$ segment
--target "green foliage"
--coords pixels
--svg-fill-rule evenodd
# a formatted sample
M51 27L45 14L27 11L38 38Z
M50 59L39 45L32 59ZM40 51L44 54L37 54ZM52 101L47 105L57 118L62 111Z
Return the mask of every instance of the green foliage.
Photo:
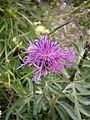
M0 109L2 111L1 120L89 120L90 118L90 55L89 50L86 57L83 61L82 67L79 69L78 65L83 56L84 50L85 52L84 46L84 42L87 38L86 33L82 35L82 39L75 41L74 36L72 41L70 41L70 45L74 48L77 54L77 59L78 59L76 64L73 68L69 69L64 69L60 75L55 74L51 73L46 77L41 80L36 84L32 82L32 75L33 67L25 67L18 70L16 68L20 66L21 62L19 58L18 53L23 57L22 52L25 47L25 43L30 39L35 39L37 36L35 29L38 26L33 23L40 20L41 25L45 26L52 31L51 32L56 40L58 37L58 42L63 43L57 33L60 33L59 28L60 30L64 29L65 35L65 41L67 41L68 34L70 35L75 33L75 37L77 30L75 27L72 32L67 34L68 29L67 28L67 24L62 25L63 23L59 20L61 16L57 17L53 11L58 10L55 8L53 8L53 2L51 5L45 4L46 5L40 4L36 5L28 0L1 0L0 5L0 104L1 108ZM78 7L68 13L66 21L63 22L67 23L68 20L72 21L72 17L73 11L77 10L76 15L83 9L79 5L79 10ZM79 16L76 20L81 29L80 25L85 26L86 21L79 18L83 18ZM69 78L75 68L76 72L73 82L71 82ZM52 24L57 23L58 20L61 27L56 26L52 27ZM85 15L88 22L89 17L88 13ZM88 5L84 6L85 10L90 3L89 2ZM88 27L84 28L87 32ZM81 21L85 21L82 24ZM65 46L68 43L66 42Z

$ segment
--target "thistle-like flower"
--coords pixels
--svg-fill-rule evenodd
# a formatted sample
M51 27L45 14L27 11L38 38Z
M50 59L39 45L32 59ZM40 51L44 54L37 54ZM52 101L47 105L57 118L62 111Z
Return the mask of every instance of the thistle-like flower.
M51 71L56 73L60 73L61 71L64 67L68 67L72 66L74 61L75 61L76 56L74 51L64 48L59 45L59 43L55 42L48 37L49 36L43 36L45 37L38 38L36 41L32 42L30 40L28 47L25 49L26 51L25 57L22 60L23 63L22 66L26 65L30 67L32 65L34 65L36 69L36 72L34 74L33 80L36 81L39 79L40 79L41 76L45 76Z

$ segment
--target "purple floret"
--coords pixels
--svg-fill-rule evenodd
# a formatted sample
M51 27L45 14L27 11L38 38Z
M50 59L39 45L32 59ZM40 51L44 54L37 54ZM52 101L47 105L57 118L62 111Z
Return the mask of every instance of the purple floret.
M23 59L23 64L20 66L22 66L26 65L30 67L32 65L34 65L36 69L36 72L34 74L33 80L36 81L39 79L40 79L41 76L45 76L51 71L56 73L60 73L63 68L66 67L71 67L75 61L76 57L75 52L73 50L65 49L67 48L63 48L59 45L60 44L51 40L50 39L48 36L44 36L44 37L39 38L34 42L29 42L29 44L27 48L26 49L26 54L24 58Z

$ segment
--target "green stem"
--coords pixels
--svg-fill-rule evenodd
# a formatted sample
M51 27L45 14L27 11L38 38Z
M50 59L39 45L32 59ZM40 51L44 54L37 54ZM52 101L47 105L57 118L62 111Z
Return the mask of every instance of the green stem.
M35 82L33 82L33 90L34 102L35 104L35 93L36 89L35 86Z
M64 26L72 22L73 21L69 21L57 27L48 34L49 36L54 33L59 29Z
M34 84L36 84L33 80L33 117L34 115L34 111L36 99L36 85ZM37 115L35 116L36 120L38 120L38 116Z

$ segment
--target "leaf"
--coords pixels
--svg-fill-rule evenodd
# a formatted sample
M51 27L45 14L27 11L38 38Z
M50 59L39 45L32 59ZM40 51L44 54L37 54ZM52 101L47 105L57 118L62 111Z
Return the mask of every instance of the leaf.
M84 84L75 84L75 88L81 93L78 94L86 95L90 95L90 91L86 89L83 85Z
M57 95L60 95L60 91L59 90L56 86L50 85L48 85L48 89L51 90L49 91Z
M26 79L28 83L28 88L30 92L33 90L33 84L31 79L27 77L26 78Z
M79 107L80 106L78 102L77 93L75 88L75 84L73 84L73 89L72 87L73 91L73 95L75 103L75 112L77 116L78 119L81 120L82 120L80 112Z
M57 83L55 80L54 84L57 88L61 90L62 88L63 87L59 84L61 83Z
M9 120L9 117L12 113L16 106L21 106L21 107L25 105L29 100L30 102L31 96L28 97L23 97L15 101L14 105L13 103L12 105L8 110L7 114L6 115L5 120Z
M77 51L80 56L80 52L78 47L75 42L72 42L73 45Z
M89 117L90 117L90 112L85 109L84 108L80 106L79 108L81 113L86 116Z
M62 119L63 120L69 120L69 119L66 112L60 105L56 105L55 107L57 111Z
M83 66L84 67L89 67L90 69L90 60L86 60L88 61L84 61Z
M1 32L5 29L6 25L4 25L0 30L0 35L1 33Z
M55 110L54 107L51 113L52 117L52 120L57 120L57 113L56 115Z
M13 84L11 84L11 88L17 93L21 96L21 95L26 94L26 92L22 85L23 84L15 83Z
M70 76L66 70L66 69L63 68L62 73L65 77L69 79Z
M85 98L80 96L78 96L78 101L84 105L90 105L90 99Z
M35 102L34 107L34 115L38 115L36 114L39 113L41 110L42 101L43 95L39 95Z
M72 106L71 106L67 103L62 101L58 103L60 104L59 105L65 110L66 110L66 111L70 117L74 120L78 120L78 119L74 113Z

